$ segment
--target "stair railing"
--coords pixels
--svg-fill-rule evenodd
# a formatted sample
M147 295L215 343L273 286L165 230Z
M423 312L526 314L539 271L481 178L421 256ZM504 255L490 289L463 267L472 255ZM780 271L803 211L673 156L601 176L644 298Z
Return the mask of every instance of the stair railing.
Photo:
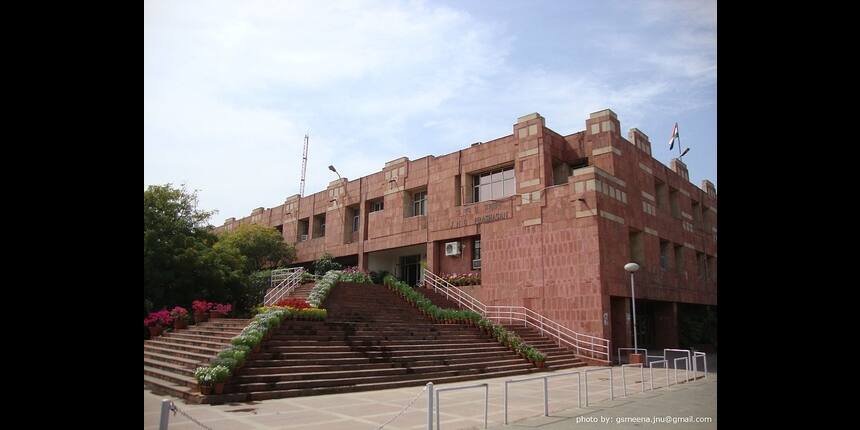
M574 350L577 355L590 358L594 360L609 363L610 359L610 340L574 331L528 308L521 306L488 306L459 288L425 268L423 271L425 284L433 288L435 292L445 295L448 299L457 303L459 307L471 310L480 314L487 319L499 322L522 323L524 327L532 327L536 329L543 335L555 340L559 346L565 345Z
M264 306L271 306L290 294L297 286L301 284L302 275L304 272L304 268L277 269L272 271L271 280L271 288L268 289L264 297Z

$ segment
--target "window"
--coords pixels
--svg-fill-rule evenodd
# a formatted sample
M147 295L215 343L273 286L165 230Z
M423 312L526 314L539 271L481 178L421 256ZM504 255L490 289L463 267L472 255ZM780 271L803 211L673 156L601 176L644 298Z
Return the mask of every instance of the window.
M325 237L326 217L325 213L320 215L315 215L313 218L313 222L312 237L314 238Z
M501 199L516 194L516 181L513 167L509 167L503 169L495 170L483 173L473 176L473 202L478 202Z
M701 212L701 207L700 203L694 200L691 203L691 205L693 220L696 225L701 226L702 219Z
M680 218L680 211L679 194L679 190L669 187L669 201L671 210L671 214L676 218Z
M711 256L707 256L706 261L707 279L712 280L716 280L715 259L715 257Z
M642 231L635 231L631 230L628 235L629 241L629 250L630 260L640 265L640 266L644 266L644 258L643 235Z
M668 255L670 246L670 244L668 241L660 240L660 264L661 270L665 271L669 269Z
M298 221L297 236L297 241L300 242L308 240L309 224L309 218L305 218Z
M352 230L353 232L357 232L359 229L359 215L354 215L353 219Z
M426 191L420 191L413 194L412 205L412 216L426 215Z
M666 185L661 181L655 178L655 196L657 207L661 208L666 206L665 196L666 190Z
M683 245L675 245L674 247L675 267L676 271L680 273L685 271L684 261L683 256Z
M380 200L375 200L370 202L370 212L373 212L380 211L384 210L384 200L382 199L378 199Z
M472 270L479 270L481 267L481 243L480 239L473 240L473 253Z
M696 254L697 266L698 277L701 279L706 279L707 275L707 272L705 254L697 252Z

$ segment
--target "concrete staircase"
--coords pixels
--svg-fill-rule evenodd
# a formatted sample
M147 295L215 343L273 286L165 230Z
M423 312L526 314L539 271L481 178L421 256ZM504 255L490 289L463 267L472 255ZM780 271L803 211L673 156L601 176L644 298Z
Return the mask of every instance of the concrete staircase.
M545 364L549 370L556 370L584 366L588 364L575 355L574 351L566 347L560 347L554 340L549 337L541 335L539 330L521 325L509 324L504 321L499 321L506 329L514 332L528 344L536 348L547 356ZM445 296L430 289L423 288L419 291L437 306L449 308L458 308L458 304Z
M300 298L306 300L311 291L316 284L312 282L311 282L301 284L288 294L287 298Z
M327 321L285 321L272 338L264 342L261 352L250 355L245 365L230 380L223 395L207 396L203 401L207 403L246 401L323 394L372 390L423 385L427 382L446 383L489 377L513 376L538 371L536 367L483 333L478 328L459 324L437 324L428 320L401 298L381 285L342 283L335 287L322 307L328 310Z
M185 399L188 403L198 403L204 398L200 394L193 373L198 366L205 365L230 344L230 339L238 334L248 323L250 319L223 319L219 318L194 325L144 341L144 386L152 389L154 393L171 395Z

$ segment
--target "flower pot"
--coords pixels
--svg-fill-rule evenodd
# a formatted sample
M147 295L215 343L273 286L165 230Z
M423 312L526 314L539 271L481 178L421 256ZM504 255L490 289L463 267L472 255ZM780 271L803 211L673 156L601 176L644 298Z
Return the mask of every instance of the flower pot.
M537 361L533 363L535 364L537 368L544 368L545 364L545 361Z
M208 395L212 393L213 390L213 386L211 385L201 385L199 387L200 389L200 393L204 395Z
M195 313L194 316L195 323L199 323L204 322L208 320L208 314L205 312L198 312L200 313Z
M223 394L225 383L221 382L223 383L218 383L214 384L214 390L215 394Z
M226 317L226 314L213 311L210 312L210 317L211 319L224 318Z
M252 352L256 353L260 352L261 348L261 346L262 345L258 344L253 347Z
M162 327L160 326L149 326L148 329L149 329L150 337L151 339L156 337L160 335L162 331Z
M174 329L178 330L187 328L188 324L189 323L185 320L178 319L174 321Z

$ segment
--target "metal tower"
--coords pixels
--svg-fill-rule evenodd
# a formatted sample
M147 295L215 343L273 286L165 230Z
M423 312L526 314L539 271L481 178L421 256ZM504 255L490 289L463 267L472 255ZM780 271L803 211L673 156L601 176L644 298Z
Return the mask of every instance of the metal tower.
M303 197L305 182L306 170L307 156L308 150L309 136L307 133L304 138L304 144L302 165L302 169L300 187L300 197Z

